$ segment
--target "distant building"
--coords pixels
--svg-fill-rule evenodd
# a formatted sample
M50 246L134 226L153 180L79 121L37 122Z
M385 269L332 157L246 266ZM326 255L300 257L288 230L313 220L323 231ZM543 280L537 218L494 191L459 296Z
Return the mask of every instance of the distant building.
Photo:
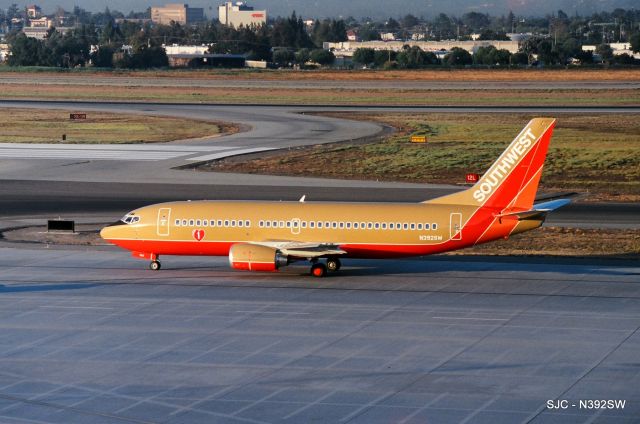
M627 55L632 56L637 59L640 59L640 53L635 53L631 50L631 46L629 42L620 42L618 43L609 43L609 45L613 51L613 55L616 56L624 54L629 54ZM582 48L583 51L590 51L595 53L597 46L595 45L583 45Z
M243 2L237 2L234 4L231 2L227 2L219 6L219 20L223 25L232 26L236 28L240 27L241 25L246 27L254 25L258 26L266 24L267 16L267 10L256 10L252 7L248 6Z
M512 54L518 52L518 42L514 41L490 40L484 40L480 41L377 41L355 42L327 42L323 43L323 49L332 50L336 57L351 57L357 48L370 48L376 50L383 50L402 51L405 46L415 46L419 47L424 51L430 51L437 55L442 55L456 47L462 48L473 54L481 47L491 45L495 46L498 49L506 49Z
M26 11L27 9L27 17L31 19L36 19L41 17L42 16L42 12L40 7L36 5L29 5L31 6L27 6Z
M383 33L385 32L382 32L378 35L380 35L380 39L384 41L393 41L397 39L396 34L389 32Z
M30 27L33 28L49 28L53 26L53 20L50 19L46 17L41 17L43 18L35 19L30 19Z
M173 22L183 25L188 25L203 21L204 19L204 8L191 8L186 4L174 3L172 4L167 4L164 6L156 6L151 8L151 19L153 23L167 25Z
M348 30L346 33L348 42L349 41L359 41L357 32L353 30Z
M24 27L22 31L27 37L39 39L41 40L46 38L48 32L53 26L53 20L46 17L35 19L30 19L28 27ZM60 27L55 30L62 33L69 29Z
M10 53L10 48L8 44L4 43L0 43L0 63L5 62L7 59Z

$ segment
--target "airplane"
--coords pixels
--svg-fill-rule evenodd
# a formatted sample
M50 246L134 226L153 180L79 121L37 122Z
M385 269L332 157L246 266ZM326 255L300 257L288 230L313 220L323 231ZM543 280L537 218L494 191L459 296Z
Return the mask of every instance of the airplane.
M311 276L322 277L341 268L342 258L372 258L379 259L429 255L460 249L503 238L540 227L549 212L569 203L570 199L558 199L534 205L537 190L549 144L556 121L552 118L536 118L531 120L477 183L468 189L419 203L307 202L304 196L296 202L240 201L178 201L151 205L129 212L119 221L102 229L99 235L107 241L130 251L134 257L149 260L151 270L160 270L159 255L197 255L228 256L231 268L252 271L275 271L297 261L309 261Z

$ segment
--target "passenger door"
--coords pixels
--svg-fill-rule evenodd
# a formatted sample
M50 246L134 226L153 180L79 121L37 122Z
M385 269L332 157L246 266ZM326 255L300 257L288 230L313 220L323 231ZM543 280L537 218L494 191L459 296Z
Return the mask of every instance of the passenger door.
M170 208L161 208L158 210L157 225L157 236L169 236L169 230L171 210Z
M450 240L462 240L462 213L450 213Z

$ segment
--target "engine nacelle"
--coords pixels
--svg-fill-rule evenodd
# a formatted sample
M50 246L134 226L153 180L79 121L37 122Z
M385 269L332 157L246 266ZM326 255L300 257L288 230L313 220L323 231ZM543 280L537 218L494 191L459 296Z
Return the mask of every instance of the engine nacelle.
M229 261L232 268L241 270L258 271L275 271L279 268L288 265L287 257L281 254L277 249L265 246L257 245L246 243L239 243L231 246L229 253Z

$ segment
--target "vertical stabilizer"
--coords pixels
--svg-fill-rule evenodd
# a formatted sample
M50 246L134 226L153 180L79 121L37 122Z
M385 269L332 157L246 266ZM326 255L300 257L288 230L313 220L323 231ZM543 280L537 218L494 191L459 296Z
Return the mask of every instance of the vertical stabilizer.
M509 146L476 184L467 190L424 202L431 204L450 204L473 205L480 207L489 207L503 210L509 208L526 210L531 209L534 201L555 122L555 118L536 118L531 120Z

